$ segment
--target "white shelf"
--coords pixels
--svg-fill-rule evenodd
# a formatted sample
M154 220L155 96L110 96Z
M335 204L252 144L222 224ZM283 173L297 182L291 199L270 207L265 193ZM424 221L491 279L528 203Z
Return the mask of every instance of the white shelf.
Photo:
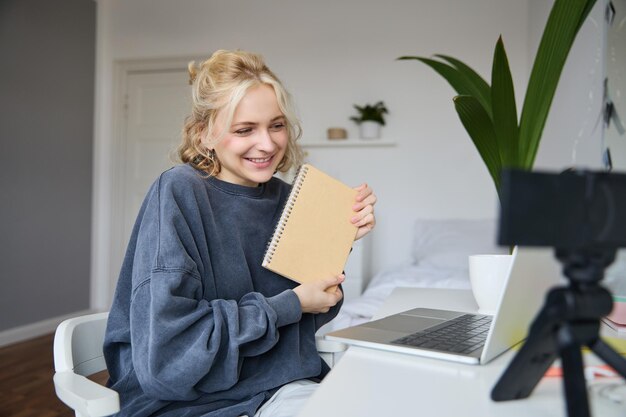
M341 147L389 147L396 146L396 142L385 139L336 139L332 140L330 139L303 139L299 144L304 148L313 148L326 147L330 148Z

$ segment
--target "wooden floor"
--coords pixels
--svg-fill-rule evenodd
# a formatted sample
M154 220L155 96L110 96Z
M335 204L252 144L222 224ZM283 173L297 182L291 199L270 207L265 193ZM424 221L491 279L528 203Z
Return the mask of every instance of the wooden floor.
M75 414L56 397L52 380L54 372L53 359L53 335L51 334L28 341L0 348L0 417L71 417ZM92 379L100 383L106 381L106 373L101 373Z

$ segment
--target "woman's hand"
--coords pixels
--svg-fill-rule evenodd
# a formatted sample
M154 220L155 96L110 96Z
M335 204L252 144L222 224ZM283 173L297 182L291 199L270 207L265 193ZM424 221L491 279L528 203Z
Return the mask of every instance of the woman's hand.
M302 284L293 289L299 299L302 307L302 313L326 313L342 299L343 295L342 291L338 287L333 291L326 291L329 287L337 286L344 281L345 277L342 273L339 276L313 282Z
M356 241L370 232L375 226L376 222L374 212L374 206L377 202L377 198L370 187L364 183L354 189L358 191L356 202L352 207L356 214L352 217L351 221L358 229L355 239Z

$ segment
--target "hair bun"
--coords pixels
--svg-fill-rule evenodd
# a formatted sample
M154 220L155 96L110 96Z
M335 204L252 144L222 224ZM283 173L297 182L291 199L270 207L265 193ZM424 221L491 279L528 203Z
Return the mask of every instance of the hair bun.
M191 85L193 84L196 79L198 71L198 67L196 67L195 62L196 61L192 61L188 63L189 83Z

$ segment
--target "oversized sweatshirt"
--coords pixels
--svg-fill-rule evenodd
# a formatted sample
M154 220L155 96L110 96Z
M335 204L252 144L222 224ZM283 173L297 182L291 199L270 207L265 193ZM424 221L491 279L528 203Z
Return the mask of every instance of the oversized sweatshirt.
M261 267L265 250L291 187L276 177L254 188L228 183L206 175L187 165L180 165L163 173L151 187L142 205L129 242L108 320L104 344L104 354L110 376L109 386L120 394L121 406L120 416L184 416L229 417L252 414L281 386L294 380L322 378L328 369L316 350L314 335L316 330L337 315L340 303L325 314L302 314L298 296L291 290L298 284Z

